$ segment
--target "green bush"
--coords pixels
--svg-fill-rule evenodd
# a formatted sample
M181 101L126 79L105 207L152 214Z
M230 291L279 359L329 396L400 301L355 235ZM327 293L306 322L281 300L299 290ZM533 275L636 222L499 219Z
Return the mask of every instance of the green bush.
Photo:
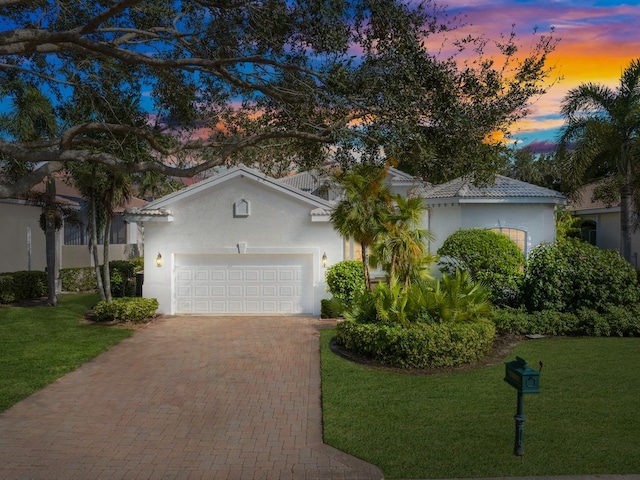
M354 260L346 260L336 263L328 268L326 274L326 281L329 291L332 295L348 304L354 300L358 295L365 291L364 269L362 262Z
M13 289L13 278L11 274L0 274L0 304L6 304L11 303L15 301L15 295Z
M565 312L576 312L583 308L604 312L612 307L632 305L640 300L640 287L636 271L616 251L602 250L588 243L576 239L568 238L553 244L540 245L532 251L527 264L522 286L526 306L529 311L554 310Z
M111 287L112 295L117 297L132 296L135 292L135 273L137 266L133 261L123 260L118 260L114 261L110 261L109 264Z
M140 323L149 318L155 317L159 305L157 299L141 298L134 298L127 297L123 298L116 298L110 303L101 301L93 308L98 322L108 322L112 321L119 322L123 322Z
M1 295L13 302L18 302L24 300L37 299L48 295L48 285L46 272L41 271L19 271L4 275L10 277L10 281L5 278L3 291L6 287L6 292Z
M610 307L604 312L583 308L574 313L570 313L547 310L532 312L528 312L522 308L518 309L504 309L496 310L493 318L497 331L501 333L580 336L640 336L640 307L636 305L631 307Z
M472 362L480 359L491 351L495 334L495 326L488 319L473 323L437 323L433 324L417 323L405 327L377 324L362 324L351 321L344 321L337 324L335 342L348 350L374 360L384 365L405 368L427 368L450 367Z
M475 281L479 282L486 286L491 292L491 300L498 305L516 305L519 301L519 285L525 260L524 255L515 243L506 235L487 229L469 229L458 231L449 236L437 252L440 257L441 271L453 275L457 269L467 271Z
M59 275L61 283L62 290L66 292L87 292L96 290L97 286L94 267L82 267L80 268L66 268L60 269Z
M341 317L344 310L344 302L336 297L333 297L329 299L321 299L321 318L336 318Z

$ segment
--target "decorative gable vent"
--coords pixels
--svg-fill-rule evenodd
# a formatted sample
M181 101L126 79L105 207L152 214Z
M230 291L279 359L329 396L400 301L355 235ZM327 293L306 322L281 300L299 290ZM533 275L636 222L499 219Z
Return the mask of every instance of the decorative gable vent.
M250 213L250 209L249 208L250 206L248 201L244 199L243 199L234 203L234 217L248 217Z

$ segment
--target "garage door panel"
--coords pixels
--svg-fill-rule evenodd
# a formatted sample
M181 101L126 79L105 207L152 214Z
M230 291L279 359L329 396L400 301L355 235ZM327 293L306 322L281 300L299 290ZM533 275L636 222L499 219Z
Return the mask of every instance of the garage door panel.
M250 313L254 314L307 313L311 311L309 297L312 293L312 271L310 255L248 255L176 255L176 265L174 290L175 296L176 313Z

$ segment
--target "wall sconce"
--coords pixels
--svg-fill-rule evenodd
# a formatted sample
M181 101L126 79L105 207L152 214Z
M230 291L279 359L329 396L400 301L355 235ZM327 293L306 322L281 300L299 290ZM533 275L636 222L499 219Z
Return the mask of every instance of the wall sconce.
M158 267L162 267L163 265L163 260L162 256L159 251L159 253L157 255L155 260L157 268Z
M324 252L322 258L322 267L325 268L326 268L327 264L327 257L326 252Z

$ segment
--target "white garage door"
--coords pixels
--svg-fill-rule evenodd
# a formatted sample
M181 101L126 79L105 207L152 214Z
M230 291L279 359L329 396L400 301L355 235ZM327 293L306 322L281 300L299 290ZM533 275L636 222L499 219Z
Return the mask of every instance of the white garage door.
M311 255L271 255L235 254L233 255L176 255L175 260L175 278L174 285L176 308L176 313L187 314L295 314L313 312Z

